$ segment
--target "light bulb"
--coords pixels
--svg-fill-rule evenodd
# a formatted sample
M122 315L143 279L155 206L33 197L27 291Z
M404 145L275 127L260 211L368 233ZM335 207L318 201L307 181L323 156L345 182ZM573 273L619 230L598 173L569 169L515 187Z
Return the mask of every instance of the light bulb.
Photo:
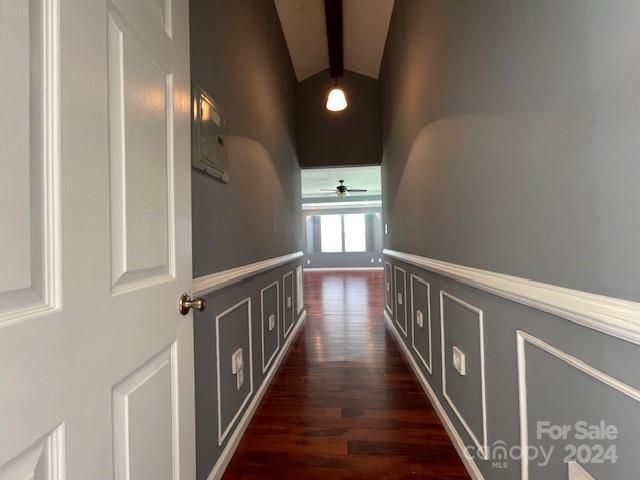
M347 106L347 101L344 93L342 89L336 87L331 90L328 95L326 106L327 110L334 111L340 111L344 110Z

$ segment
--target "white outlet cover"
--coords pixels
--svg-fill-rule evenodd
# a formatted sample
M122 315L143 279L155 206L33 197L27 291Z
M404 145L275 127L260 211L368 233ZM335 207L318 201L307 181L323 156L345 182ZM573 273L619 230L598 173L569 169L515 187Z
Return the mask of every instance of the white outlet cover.
M239 369L243 367L243 355L242 348L239 348L233 353L232 358L232 373L236 375L239 370Z
M375 262L375 259L373 258L371 258L370 262L373 263Z
M276 323L276 318L275 314L270 314L268 320L268 331L272 331L275 327Z
M232 356L232 373L236 375L237 389L240 389L244 382L244 370L243 353L242 348L238 348Z
M423 315L421 311L420 310L416 310L416 323L421 329L423 326Z
M237 384L237 389L239 390L242 386L244 382L244 369L242 366L238 371L237 376L236 374Z
M286 302L286 304L287 308L291 308L292 304L292 297L290 296L288 296Z
M460 375L465 376L466 374L466 356L462 350L456 346L452 347L453 366Z
M402 305L403 303L403 298L402 293L398 292L397 295L397 301L399 305Z
M390 282L387 282L386 285L386 290L389 291L390 291Z
M581 465L576 462L568 462L568 466L569 480L597 480L590 474L584 469Z

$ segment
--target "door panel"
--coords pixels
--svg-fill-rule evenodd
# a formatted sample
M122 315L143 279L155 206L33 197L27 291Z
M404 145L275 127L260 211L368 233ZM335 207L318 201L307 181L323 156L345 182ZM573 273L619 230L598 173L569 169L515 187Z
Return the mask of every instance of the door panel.
M111 186L112 278L114 291L118 292L135 283L143 287L151 281L167 280L173 275L172 240L173 210L172 173L173 169L172 134L173 113L172 104L172 75L164 69L145 43L118 13L112 10L109 14L108 41L109 59L109 95Z
M55 33L51 25L53 13L51 1L12 2L1 0L0 5L0 59L10 59L11 68L4 68L0 80L0 89L3 93L3 107L0 111L0 155L3 173L0 178L0 263L2 270L0 277L0 327L10 321L23 319L31 314L55 307L57 300L57 274L56 253L58 220L55 216L57 205L57 159L55 129L52 112L56 99L51 89L55 80L54 53L50 49Z
M114 461L115 479L172 479L178 462L177 451L177 424L178 414L174 392L177 392L176 349L175 343L148 362L114 387L113 394ZM149 443L148 435L157 440Z
M0 63L6 67L0 77L4 108L0 110L0 332L0 478L42 479L165 478L195 479L193 353L192 315L179 315L176 300L191 289L190 137L190 99L187 0L151 0L106 2L102 0L0 0Z

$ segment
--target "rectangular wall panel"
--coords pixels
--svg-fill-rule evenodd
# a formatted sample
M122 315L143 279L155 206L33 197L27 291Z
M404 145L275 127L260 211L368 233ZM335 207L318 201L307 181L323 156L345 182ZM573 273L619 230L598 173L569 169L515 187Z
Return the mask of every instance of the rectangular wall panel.
M406 281L406 271L399 267L395 266L393 270L394 296L394 307L396 323L406 338L407 334L407 322L408 324L407 316Z
M262 368L263 373L267 371L278 351L280 346L280 305L279 296L280 288L279 283L277 280L261 290L261 322ZM269 319L273 316L275 323L274 327L270 331L270 323Z
M294 325L294 310L293 301L294 283L293 272L288 272L283 277L283 308L284 336L286 339Z

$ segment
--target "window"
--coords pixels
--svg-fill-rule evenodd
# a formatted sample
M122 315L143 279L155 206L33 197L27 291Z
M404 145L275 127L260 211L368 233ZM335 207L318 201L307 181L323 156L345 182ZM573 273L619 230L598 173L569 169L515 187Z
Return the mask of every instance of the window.
M342 243L342 215L321 215L321 252L325 253L336 252L343 252Z
M307 217L307 239L309 252L337 253L344 252L363 252L367 251L367 234L372 234L367 227L367 218L366 214L361 213L357 214L347 214L343 215L337 214L330 215L310 216ZM320 244L318 251L317 244L318 239Z
M346 214L344 217L344 250L347 252L366 252L366 231L365 214Z

